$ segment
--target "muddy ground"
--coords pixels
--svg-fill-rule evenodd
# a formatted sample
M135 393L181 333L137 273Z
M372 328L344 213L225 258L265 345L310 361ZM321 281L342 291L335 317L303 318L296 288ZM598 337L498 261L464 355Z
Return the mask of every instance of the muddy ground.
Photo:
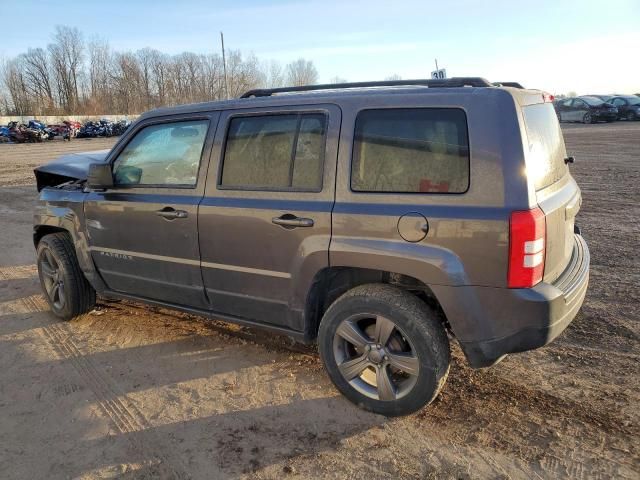
M31 208L36 197L31 168L65 151L107 148L113 140L79 140L69 143L0 146L0 471L5 478L432 478L638 478L640 474L639 279L640 122L564 127L569 153L577 159L572 171L583 190L584 204L578 219L592 252L591 283L584 306L570 328L552 345L537 351L511 356L490 370L470 370L456 346L448 384L434 405L406 418L388 419L359 410L339 395L325 375L315 350L260 331L130 303L100 302L97 311L63 324L48 312L37 282L31 238Z

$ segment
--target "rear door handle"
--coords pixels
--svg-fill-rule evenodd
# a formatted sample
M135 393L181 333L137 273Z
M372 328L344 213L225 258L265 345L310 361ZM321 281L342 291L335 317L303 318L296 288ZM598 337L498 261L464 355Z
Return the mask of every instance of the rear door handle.
M173 219L182 218L188 218L188 212L183 210L176 210L171 207L166 207L161 210L156 211L157 215L169 220Z
M272 223L282 226L286 228L309 227L313 227L314 223L313 219L309 218L298 217L294 215L290 214L285 214L279 217L272 217Z

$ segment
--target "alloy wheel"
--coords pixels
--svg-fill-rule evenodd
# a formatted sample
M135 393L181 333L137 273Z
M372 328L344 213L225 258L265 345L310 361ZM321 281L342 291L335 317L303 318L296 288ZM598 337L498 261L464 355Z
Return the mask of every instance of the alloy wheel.
M56 309L59 310L63 309L65 305L65 289L62 269L49 249L47 248L43 250L40 260L40 269L45 290L51 302Z
M361 314L350 317L342 321L335 332L333 343L333 352L338 369L346 381L356 390L370 398L383 401L394 401L406 396L416 384L420 368L419 358L410 340L392 320L378 315Z

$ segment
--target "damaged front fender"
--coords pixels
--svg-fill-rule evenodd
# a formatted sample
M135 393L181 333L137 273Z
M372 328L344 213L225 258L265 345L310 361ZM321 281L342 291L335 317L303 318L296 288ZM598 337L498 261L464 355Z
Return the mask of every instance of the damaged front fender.
M73 242L79 266L86 278L96 291L101 292L105 290L106 286L96 268L92 258L84 215L84 201L87 194L81 189L69 190L65 189L47 188L41 192L34 211L34 243L36 247L42 236L50 233L63 231L69 234Z

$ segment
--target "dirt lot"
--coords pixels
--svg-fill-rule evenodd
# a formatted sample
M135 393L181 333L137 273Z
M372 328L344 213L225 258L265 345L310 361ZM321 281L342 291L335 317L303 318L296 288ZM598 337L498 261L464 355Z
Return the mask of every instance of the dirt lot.
M68 323L57 322L48 311L38 286L31 242L31 207L36 196L30 169L63 151L107 148L110 141L80 141L50 145L0 145L0 469L3 477L22 478L221 478L638 478L640 474L639 281L640 197L640 123L564 126L569 153L577 157L572 170L583 190L584 204L578 219L592 252L591 284L584 307L570 328L553 344L538 351L512 356L490 370L471 371L456 347L449 381L439 399L430 407L406 418L389 419L360 411L336 393L323 371L315 350L263 332L128 303L101 302L97 311Z

